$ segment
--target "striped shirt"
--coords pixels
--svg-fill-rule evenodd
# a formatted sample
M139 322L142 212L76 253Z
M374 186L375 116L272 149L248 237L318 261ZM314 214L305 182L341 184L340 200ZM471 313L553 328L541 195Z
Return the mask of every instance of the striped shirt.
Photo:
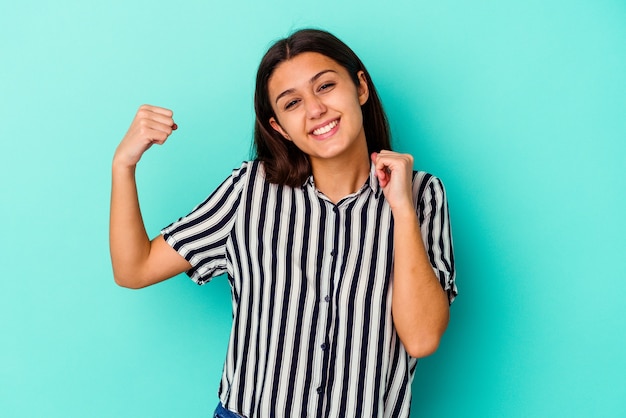
M411 385L417 361L406 353L393 325L391 310L393 275L393 216L373 170L363 188L334 204L317 189L311 176L302 187L293 188L269 183L265 178L262 162L244 162L202 203L189 214L162 230L165 240L192 264L187 274L200 285L225 272L231 285L233 325L219 391L220 401L227 409L247 417L409 417ZM446 197L441 180L425 172L414 172L413 192L423 237L432 266L451 302L456 295L454 262Z

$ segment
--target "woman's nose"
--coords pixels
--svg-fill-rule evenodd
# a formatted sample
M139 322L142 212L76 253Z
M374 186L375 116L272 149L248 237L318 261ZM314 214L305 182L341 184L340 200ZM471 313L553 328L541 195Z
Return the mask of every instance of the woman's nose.
M326 111L326 107L322 101L316 96L312 96L307 99L305 103L306 109L307 117L311 119L316 119L323 115Z

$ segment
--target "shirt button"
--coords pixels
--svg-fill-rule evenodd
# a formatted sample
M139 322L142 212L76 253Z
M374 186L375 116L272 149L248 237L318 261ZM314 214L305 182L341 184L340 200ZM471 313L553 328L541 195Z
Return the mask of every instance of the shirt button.
M327 343L323 343L321 346L321 349L325 351L326 350L328 349L328 345Z
M318 394L322 394L323 392L323 391L322 387L318 387L316 390L316 391Z
M330 302L330 296L328 295L326 295L324 299L325 302Z
M335 257L337 255L337 251L336 250L332 250L330 254L331 254L331 256Z

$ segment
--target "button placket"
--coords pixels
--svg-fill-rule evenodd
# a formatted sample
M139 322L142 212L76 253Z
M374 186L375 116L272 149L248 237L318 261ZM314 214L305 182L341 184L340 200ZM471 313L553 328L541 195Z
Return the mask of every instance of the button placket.
M329 358L331 345L329 341L329 335L331 328L333 307L331 303L332 299L331 296L334 291L335 279L339 263L337 257L339 253L340 225L340 215L341 211L338 206L332 205L332 210L328 220L327 239L325 243L330 250L327 254L331 256L329 259L330 268L328 272L328 276L322 280L320 288L320 303L323 303L319 310L324 312L324 321L323 330L320 326L319 343L319 351L318 352L321 357L321 370L319 370L319 379L317 384L316 393L320 396L324 394L325 390L326 381L328 377L328 370L330 362ZM332 204L331 202L326 203Z

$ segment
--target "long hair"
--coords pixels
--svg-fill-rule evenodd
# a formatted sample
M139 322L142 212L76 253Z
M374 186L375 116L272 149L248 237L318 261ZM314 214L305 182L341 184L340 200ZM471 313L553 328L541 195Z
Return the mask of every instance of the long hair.
M256 158L264 163L266 177L269 182L294 187L302 186L311 173L311 168L308 156L270 126L270 118L276 117L271 105L268 89L268 82L278 65L304 52L316 52L332 59L346 69L357 87L359 86L358 71L364 72L369 91L368 101L362 105L363 125L369 153L378 152L383 149L390 149L390 132L388 122L380 100L370 76L364 65L355 53L344 43L333 35L325 31L313 29L304 29L274 43L268 50L261 61L257 72L254 102L256 117L254 133L254 145Z

